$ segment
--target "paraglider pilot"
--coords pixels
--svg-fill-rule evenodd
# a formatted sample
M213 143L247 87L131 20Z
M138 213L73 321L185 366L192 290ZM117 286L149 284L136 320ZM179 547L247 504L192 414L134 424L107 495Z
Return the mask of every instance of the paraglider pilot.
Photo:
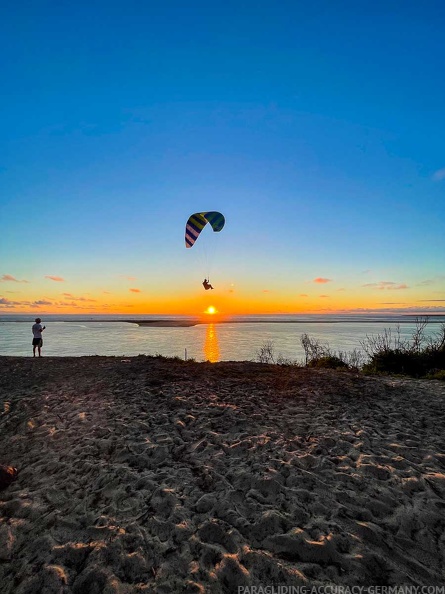
M205 290L214 289L212 285L209 283L208 279L204 279L203 283L202 283L205 289Z

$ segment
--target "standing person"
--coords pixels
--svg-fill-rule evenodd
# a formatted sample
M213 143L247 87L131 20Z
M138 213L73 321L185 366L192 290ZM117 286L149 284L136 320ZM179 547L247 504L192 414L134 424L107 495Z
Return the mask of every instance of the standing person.
M40 318L36 318L35 323L32 327L33 339L32 343L33 347L33 356L36 356L35 350L36 352L36 346L38 349L38 354L41 358L41 348L43 345L42 333L46 326L42 327Z

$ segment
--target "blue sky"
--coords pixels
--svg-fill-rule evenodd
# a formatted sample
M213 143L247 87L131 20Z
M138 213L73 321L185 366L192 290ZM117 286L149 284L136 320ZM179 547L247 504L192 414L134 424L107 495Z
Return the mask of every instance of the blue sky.
M199 258L184 248L183 227L192 211L219 210L227 216L211 274L218 291L213 294L221 311L254 312L445 307L445 82L442 69L445 53L445 5L441 2L222 2L98 2L60 3L31 1L6 8L0 26L2 73L0 155L0 308L4 311L35 310L41 300L47 310L82 307L139 312L194 311L204 306Z

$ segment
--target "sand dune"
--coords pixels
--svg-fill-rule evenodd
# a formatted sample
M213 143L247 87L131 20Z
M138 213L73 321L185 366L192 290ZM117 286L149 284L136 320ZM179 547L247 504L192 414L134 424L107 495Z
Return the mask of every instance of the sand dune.
M0 356L0 463L19 468L18 478L0 493L0 581L2 594L61 593L238 593L238 586L365 585L440 585L444 580L445 522L445 385L440 382L368 377L348 373L242 363L209 364L141 357L128 359L97 357L28 359Z

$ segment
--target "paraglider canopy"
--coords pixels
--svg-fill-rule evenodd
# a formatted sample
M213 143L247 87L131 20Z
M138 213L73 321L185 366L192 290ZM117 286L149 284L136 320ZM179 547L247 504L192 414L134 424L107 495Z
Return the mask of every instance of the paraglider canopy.
M209 212L195 213L190 216L186 224L185 235L185 242L186 248L191 248L195 243L204 227L209 223L213 229L214 232L218 232L223 229L225 222L225 218L220 212L210 211Z

